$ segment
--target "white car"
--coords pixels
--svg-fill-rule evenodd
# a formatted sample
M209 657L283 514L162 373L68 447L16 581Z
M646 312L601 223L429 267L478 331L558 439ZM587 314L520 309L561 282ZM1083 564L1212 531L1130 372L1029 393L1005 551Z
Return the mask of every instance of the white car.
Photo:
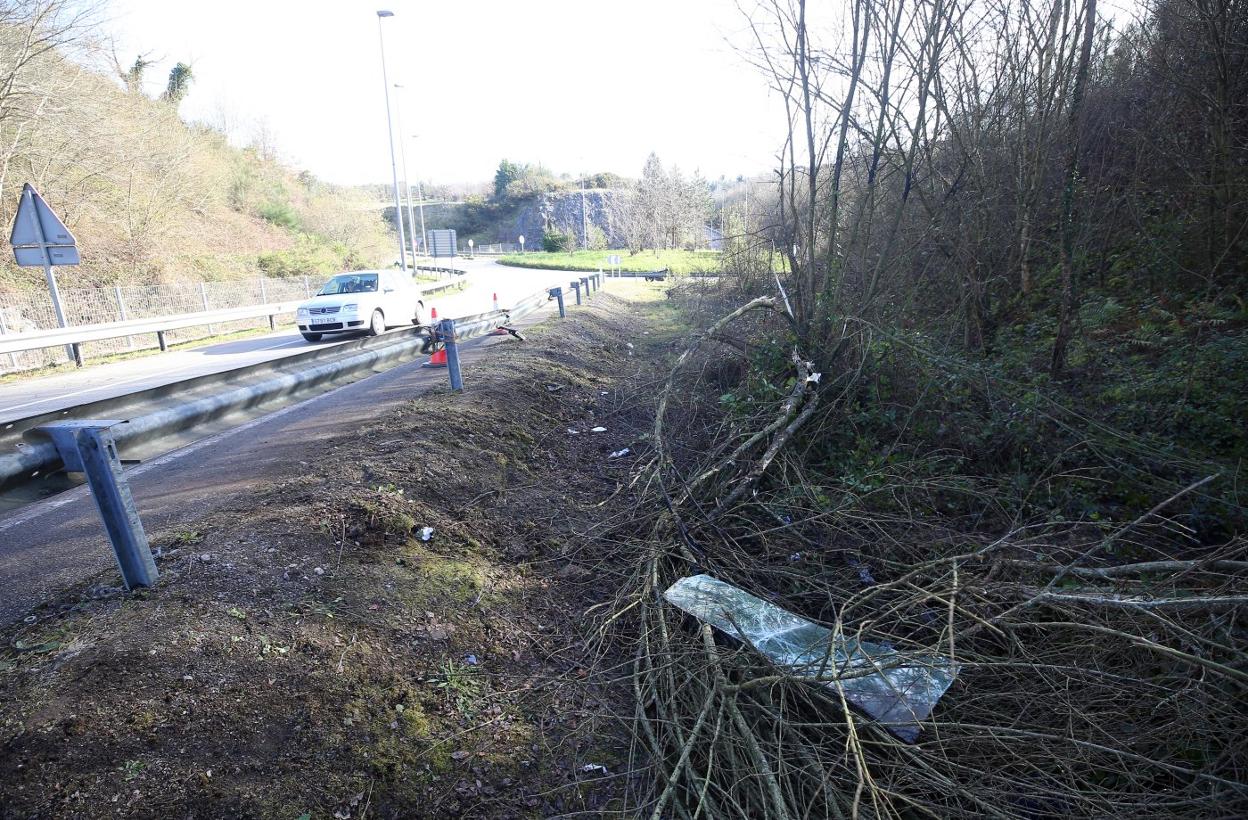
M413 324L423 324L423 303L421 293L409 275L399 270L368 270L335 275L319 289L315 297L299 305L296 314L297 325L302 336L310 342L318 341L326 334L365 331L370 335L378 335L390 327Z

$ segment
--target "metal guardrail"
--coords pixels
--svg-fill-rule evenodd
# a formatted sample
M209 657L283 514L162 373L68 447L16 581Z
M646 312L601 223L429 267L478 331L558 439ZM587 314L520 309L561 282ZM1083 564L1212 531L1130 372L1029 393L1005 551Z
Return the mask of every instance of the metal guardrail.
M0 355L60 346L76 346L84 343L137 335L155 333L158 337L160 350L167 350L166 332L184 328L257 318L267 316L274 330L276 315L293 312L303 300L298 300L165 316L22 332L0 335ZM420 268L448 274L455 278L445 283L421 287L422 294L428 294L464 285L468 280L467 271L449 268ZM82 357L79 350L74 357L81 365Z
M267 316L272 320L276 315L293 312L300 302L285 302L151 318L31 331L0 336L0 354L82 343L154 332L160 337L162 351L167 347L163 336L165 332L182 328Z
M245 407L252 407L277 397L295 395L353 373L368 372L385 363L396 362L420 351L424 339L414 327L331 347L317 347L292 356L174 382L124 395L12 420L0 432L0 487L11 486L62 465L53 441L32 436L34 428L47 423L85 417L124 417L128 421L113 428L118 445L156 439ZM491 331L506 314L514 319L538 309L548 301L546 287L513 303L510 308L457 318L457 338L464 340Z

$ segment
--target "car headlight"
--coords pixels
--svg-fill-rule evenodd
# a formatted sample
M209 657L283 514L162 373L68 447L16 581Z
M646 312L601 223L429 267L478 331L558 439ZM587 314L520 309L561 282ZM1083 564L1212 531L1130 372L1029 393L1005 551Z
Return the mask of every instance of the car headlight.
M358 304L354 303L349 304L345 304L342 308L343 312L354 312L358 311Z

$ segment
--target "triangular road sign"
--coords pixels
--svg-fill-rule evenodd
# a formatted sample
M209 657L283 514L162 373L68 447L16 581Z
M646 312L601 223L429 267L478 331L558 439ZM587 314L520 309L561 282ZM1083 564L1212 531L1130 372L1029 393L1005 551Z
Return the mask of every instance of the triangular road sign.
M76 241L71 232L53 212L42 197L30 184L26 183L23 189L22 198L15 218L10 241L13 246L46 244L53 245L75 245ZM33 208L39 224L38 229L31 218L30 208ZM41 228L43 236L39 236L37 230Z
M43 264L39 245L48 245L49 259L53 265L79 264L79 257L74 236L33 187L28 182L23 189L22 196L13 225L10 241L14 248L18 264L34 266Z

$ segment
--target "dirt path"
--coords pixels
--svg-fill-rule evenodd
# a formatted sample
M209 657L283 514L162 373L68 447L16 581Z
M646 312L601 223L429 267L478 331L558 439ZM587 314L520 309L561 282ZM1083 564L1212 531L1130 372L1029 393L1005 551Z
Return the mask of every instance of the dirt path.
M370 425L311 443L303 461L244 500L186 522L176 537L165 539L159 588L127 597L97 593L116 581L111 570L61 595L0 635L0 817L495 817L625 812L627 729L612 716L628 709L628 692L590 682L591 657L581 627L583 613L610 591L595 575L596 533L626 501L627 461L646 448L643 432L651 422L649 387L679 330L655 286L612 284L635 298L629 303L608 294L530 332L530 342L496 347L472 369L469 391L459 396L442 390L402 406Z

